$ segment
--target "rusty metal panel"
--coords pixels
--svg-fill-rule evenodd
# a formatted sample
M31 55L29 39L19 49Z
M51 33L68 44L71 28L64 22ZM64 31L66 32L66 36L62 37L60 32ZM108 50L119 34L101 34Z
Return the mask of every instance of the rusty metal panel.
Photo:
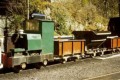
M120 36L118 39L118 46L120 49Z
M57 56L62 56L71 55L72 53L72 41L60 40L56 41L54 41L54 55Z
M67 41L63 42L63 55L68 55L72 54L72 41Z
M117 38L109 38L111 39L107 39L106 42L106 47L109 48L114 49L112 48L117 48Z
M80 53L78 54L84 53L85 49L85 40L57 40L59 41L54 41L54 55L60 56L64 56L69 55L76 54Z
M81 53L82 47L81 48L81 44L82 46L81 41L73 41L73 51L74 55L76 53Z
M115 39L112 39L112 48L117 48L117 38L113 38Z

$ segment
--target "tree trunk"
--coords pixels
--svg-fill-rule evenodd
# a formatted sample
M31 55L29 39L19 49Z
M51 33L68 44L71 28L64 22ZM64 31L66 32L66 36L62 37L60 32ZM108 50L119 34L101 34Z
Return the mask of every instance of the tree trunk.
M105 9L104 10L104 16L107 17L108 17L108 9L107 0L104 0Z

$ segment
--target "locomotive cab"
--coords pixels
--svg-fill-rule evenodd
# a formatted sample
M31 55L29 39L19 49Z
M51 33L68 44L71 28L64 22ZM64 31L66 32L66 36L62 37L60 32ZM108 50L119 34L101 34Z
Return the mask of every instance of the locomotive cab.
M13 43L15 47L16 48L12 50L17 50L20 49L18 50L29 51L40 51L41 49L41 34L36 34L28 33L30 34L26 33L17 33L13 34L12 38L11 38Z

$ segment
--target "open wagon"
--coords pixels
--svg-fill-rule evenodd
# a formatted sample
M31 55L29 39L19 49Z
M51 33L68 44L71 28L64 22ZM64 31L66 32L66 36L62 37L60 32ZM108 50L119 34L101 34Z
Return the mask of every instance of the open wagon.
M85 40L83 39L79 40L55 40L54 43L54 54L56 58L59 58L65 60L63 61L67 61L70 57L71 58L75 60L78 59L82 56L84 56L85 50Z

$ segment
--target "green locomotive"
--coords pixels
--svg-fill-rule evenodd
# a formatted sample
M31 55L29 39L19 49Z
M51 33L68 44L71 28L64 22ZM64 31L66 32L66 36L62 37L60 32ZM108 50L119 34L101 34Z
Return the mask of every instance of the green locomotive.
M7 28L5 32L4 31L5 35L4 46L5 50L4 48L4 53L2 58L2 62L4 66L4 67L8 68L13 67L15 71L19 72L20 68L25 69L27 64L31 64L34 63L38 69L39 68L41 67L40 63L43 63L43 65L47 65L48 61L53 61L54 59L54 54L53 56L54 50L54 23L53 21L43 20L28 20L27 22L26 20L25 26L26 25L23 33L23 30L16 31L13 35L12 33L12 35L8 34Z

